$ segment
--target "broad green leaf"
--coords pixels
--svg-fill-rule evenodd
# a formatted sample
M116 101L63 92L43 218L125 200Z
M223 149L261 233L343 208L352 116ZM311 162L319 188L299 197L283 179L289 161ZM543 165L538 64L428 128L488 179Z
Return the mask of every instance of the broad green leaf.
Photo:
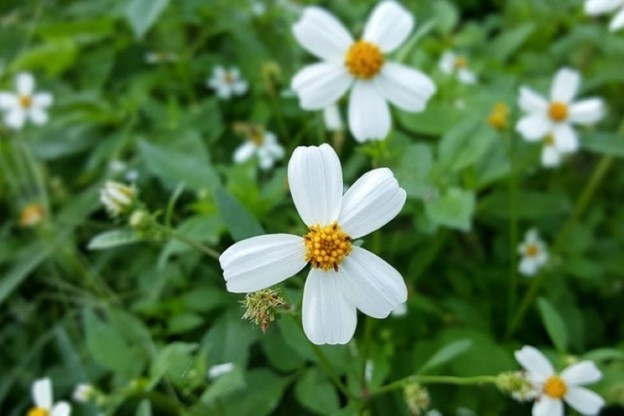
M214 381L204 392L201 396L200 400L205 403L210 403L217 399L245 388L246 384L245 378L242 370L238 367L234 367L232 370L218 377Z
M55 37L44 43L38 45L25 51L11 64L11 71L29 70L38 69L46 71L51 76L55 76L74 65L78 52L78 48L76 44L72 39L65 37Z
M338 396L332 383L317 368L312 368L303 374L299 379L295 386L295 395L300 403L306 408L318 414L326 415L331 414L339 409L340 405Z
M194 355L198 348L198 344L193 343L175 342L164 347L155 358L152 363L150 372L152 378L151 385L157 384L160 379L165 377L170 381L177 385L182 386L188 385L198 381L203 381L204 375L199 373L196 368L196 360Z
M538 305L541 317L547 332L553 344L560 353L564 353L567 351L568 335L565 323L561 317L561 316L548 300L542 297L538 299Z
M128 0L124 13L132 28L137 39L142 39L146 33L156 21L160 15L169 3L169 0Z
M548 193L531 190L521 190L518 194L517 201L520 201L516 207L518 218L531 220L550 217L557 217L566 214L571 210L572 206L569 196L560 192L550 192ZM479 209L478 211L480 216L486 216L492 218L498 218L507 219L509 216L509 195L507 190L500 190L490 194L480 200Z
M476 163L494 143L496 139L496 132L486 123L479 117L465 120L454 127L445 134L439 144L439 163L448 170L457 171Z
M401 124L408 130L414 133L433 135L443 135L452 126L454 126L460 117L459 111L453 106L447 103L438 102L433 99L422 113L410 113L401 111L397 111L398 119Z
M277 375L269 370L265 369L253 369L246 374L247 388L243 391L239 391L222 398L223 403L228 415L249 415L262 416L271 414L280 403L280 399L288 383L288 379Z
M444 346L439 350L423 364L418 373L422 373L426 371L443 365L453 360L465 352L472 346L473 342L468 339L460 339Z
M191 217L178 226L176 230L178 234L185 236L195 241L212 245L216 244L224 227L222 218L218 215L203 215ZM159 267L163 267L169 260L171 256L194 249L183 243L171 238L163 248L160 254L158 261Z
M513 29L504 31L496 38L491 42L489 44L486 50L488 55L499 61L506 61L528 38L536 28L536 24L530 22Z
M596 153L605 154L620 157L624 157L624 138L613 133L599 132L594 133L583 136L581 140L581 144L583 148Z
M394 172L401 187L406 190L408 197L421 199L429 197L435 190L429 179L429 173L432 163L432 155L431 148L427 145L419 143L419 144L410 145L402 154L397 167Z
M130 229L116 229L103 232L93 237L88 243L87 248L91 250L102 250L130 244L141 241L142 239L136 235L134 231Z
M451 188L438 198L425 202L425 213L430 220L440 225L465 231L469 231L471 228L473 214L475 207L475 197L474 192L457 188Z
M459 13L455 5L451 2L447 0L437 0L431 3L433 14L437 27L441 33L448 33L456 26L459 20Z
M255 218L249 212L245 207L225 190L222 188L217 188L215 194L217 203L223 219L227 227L230 234L235 241L239 241L250 237L264 234L264 230Z

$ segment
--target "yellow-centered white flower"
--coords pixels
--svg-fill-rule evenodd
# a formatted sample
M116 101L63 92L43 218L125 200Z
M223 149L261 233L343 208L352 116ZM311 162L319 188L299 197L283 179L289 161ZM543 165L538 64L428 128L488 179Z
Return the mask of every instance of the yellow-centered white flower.
M624 27L624 0L587 0L585 3L585 13L592 16L600 15L617 11L610 23L609 27L610 31L616 31Z
M550 98L546 99L527 87L520 87L519 105L526 115L517 122L516 129L527 141L533 142L542 140L548 135L552 135L556 149L563 153L569 153L577 151L579 146L578 136L572 125L577 124L591 124L596 122L604 116L604 104L602 99L596 98L591 98L578 101L573 101L579 89L581 78L578 72L568 68L563 68L556 73L550 92Z
M581 386L599 381L603 376L592 361L583 361L570 365L560 373L556 373L548 359L539 351L535 347L526 346L515 352L515 358L526 371L529 379L539 392L532 410L532 416L564 416L563 400L582 415L596 415L604 405L604 400L598 394Z
M35 92L35 81L33 76L29 73L20 73L15 78L16 93L4 92L0 92L0 111L4 111L4 122L8 127L18 130L22 128L28 120L37 125L42 125L48 122L47 108L53 104L53 96L47 92Z
M275 134L271 132L258 129L250 129L249 134L244 143L237 148L234 154L233 158L236 163L243 163L257 154L260 169L267 170L273 167L274 163L284 157L284 149L279 143Z
M32 386L32 398L35 405L28 411L27 416L69 416L71 411L71 407L66 401L61 401L55 404L53 402L53 396L51 380L48 378L43 378L35 381Z
M540 238L537 229L529 229L525 235L524 241L518 246L518 252L521 256L521 260L519 264L519 272L524 275L528 276L532 276L536 274L542 266L544 266L548 261L549 255L545 243Z
M248 83L242 78L239 68L233 67L227 69L221 66L214 66L212 77L207 81L207 85L214 90L219 98L224 99L228 99L234 96L240 96L246 93L248 89Z
M361 39L356 41L335 17L320 7L306 7L301 18L293 27L294 36L303 47L322 61L305 67L296 74L291 83L291 87L299 97L301 107L306 110L321 110L333 104L351 88L348 112L348 123L352 134L359 142L384 139L390 131L391 123L388 101L406 111L419 112L424 110L428 100L435 92L435 85L429 77L420 71L395 63L387 62L385 55L397 49L407 38L414 26L414 20L411 14L395 1L387 0L377 4L366 24Z
M457 54L452 51L447 51L443 53L439 62L439 67L442 72L448 75L455 75L460 82L466 84L475 84L477 81L475 74L469 69L467 58Z
M230 292L245 293L257 291L279 283L299 272L309 263L311 267L304 286L302 310L303 328L308 338L315 344L346 344L353 336L357 321L356 308L373 318L384 318L407 298L407 288L400 273L379 257L363 248L353 245L352 241L373 232L393 219L401 211L406 199L406 192L400 186L389 168L378 168L364 174L343 194L343 181L340 160L331 146L324 144L318 147L297 147L288 164L288 178L292 197L296 208L308 231L305 235L276 234L257 236L235 243L222 254L219 260L223 270L227 288Z

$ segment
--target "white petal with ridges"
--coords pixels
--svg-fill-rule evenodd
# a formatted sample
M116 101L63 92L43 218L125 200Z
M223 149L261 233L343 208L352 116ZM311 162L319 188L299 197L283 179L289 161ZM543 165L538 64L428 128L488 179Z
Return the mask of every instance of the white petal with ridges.
M516 125L516 131L522 135L527 141L538 141L544 138L550 132L552 124L545 114L539 113L534 113L520 119Z
M297 94L299 98L301 107L305 110L320 110L336 102L347 90L353 82L353 78L342 63L339 64L323 62L310 65L305 67L296 74L291 83L291 87Z
M228 291L235 293L247 293L257 291L277 284L299 272L306 265L305 256L305 246L302 237L288 234L271 234L248 238L236 243L223 252L219 259L220 264L224 272L224 277Z
M318 224L327 225L337 220L341 206L343 185L341 165L337 155L333 148L326 143L320 146L299 147L294 150L288 165L288 178L291 195L298 212L304 223L309 226Z
M565 153L574 152L578 150L579 146L579 142L577 134L571 125L565 123L554 125L552 133L554 138L555 145L559 151Z
M520 93L518 102L521 109L526 112L535 113L545 113L548 106L548 103L545 98L544 98L531 89L527 87L520 87Z
M551 89L551 101L554 101L566 103L570 103L577 93L580 85L581 80L580 73L569 68L561 68L555 75Z
M403 110L417 112L425 110L427 102L436 91L435 85L429 77L420 71L398 64L388 62L384 65L379 75L373 81L376 85L379 92L390 102Z
M52 409L50 416L69 416L71 412L71 407L69 403L62 401L57 403L56 403Z
M547 396L542 395L534 404L532 408L532 416L564 416L563 405L562 401L557 399L553 399Z
M362 38L365 40L375 44L385 53L391 52L403 43L408 37L414 26L414 18L406 9L397 2L390 0L379 2L372 12L365 26Z
M519 364L529 372L534 380L539 381L543 381L554 374L554 369L549 361L540 351L533 347L529 346L525 346L520 350L516 351L514 355Z
M611 21L609 26L609 30L611 31L615 31L619 30L624 27L624 7L623 9L619 11Z
M585 2L585 12L589 15L598 15L608 13L616 9L624 4L623 0L589 0Z
M604 117L605 110L604 101L598 98L592 98L586 99L574 103L570 105L568 118L572 123L587 124L595 123Z
M598 382L602 378L602 374L600 371L592 361L582 361L577 363L573 364L568 367L561 373L561 377L569 384L574 385L581 385Z
M364 142L370 140L382 140L388 135L391 125L390 112L386 100L381 94L373 82L367 81L357 81L354 85L349 100L348 116L350 131L358 142Z
M21 73L16 76L16 88L19 95L32 95L34 90L35 82L34 77L29 73Z
M35 406L48 410L52 409L53 397L52 386L50 378L43 378L35 381L32 386L32 396Z
M314 55L324 60L338 62L343 62L346 53L353 42L353 38L339 21L331 14L321 8L312 6L305 8L301 18L293 27L293 33L298 42L307 50Z
M604 406L605 402L601 396L592 391L582 387L572 386L568 386L568 389L564 398L564 399L570 406L583 415L595 415L599 413L600 409Z

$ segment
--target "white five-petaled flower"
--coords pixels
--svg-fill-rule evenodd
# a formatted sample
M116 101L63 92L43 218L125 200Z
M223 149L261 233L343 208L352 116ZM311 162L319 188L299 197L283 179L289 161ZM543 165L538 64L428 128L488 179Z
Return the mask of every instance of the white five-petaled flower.
M244 143L237 148L234 154L233 158L236 163L244 163L256 154L259 160L259 165L261 169L266 170L272 168L276 160L281 160L284 156L284 149L279 143L275 134L269 131L265 131L253 128L255 129L249 129L249 133Z
M532 416L564 416L562 400L583 415L594 415L598 413L604 404L604 400L597 394L592 391L581 386L599 381L603 376L592 361L582 361L571 365L558 374L545 356L535 348L530 346L524 346L521 350L515 351L515 358L527 372L530 380L539 391L539 395L533 406Z
M219 98L224 99L228 99L234 96L239 96L245 94L248 89L248 83L242 78L239 68L233 67L226 69L221 66L214 66L212 77L207 81L207 85L216 91Z
M624 0L587 0L585 3L585 12L589 15L593 16L605 14L619 9L610 23L609 27L610 31L616 31L624 27Z
M387 62L384 55L397 49L409 35L414 25L414 20L411 14L395 1L387 0L377 4L365 26L361 40L355 41L346 29L333 15L318 7L306 7L301 18L293 27L294 36L302 46L323 61L305 67L295 75L290 85L299 97L301 107L306 110L321 110L334 103L352 87L348 110L348 124L353 135L359 142L384 139L390 131L391 117L387 101L406 111L418 112L424 110L428 100L435 92L435 85L429 77L420 71L395 63Z
M579 88L581 78L579 72L566 68L561 68L556 74L551 88L549 101L527 87L520 88L519 104L522 110L529 113L519 120L515 129L528 141L536 141L544 139L547 135L552 135L555 148L562 153L570 153L578 150L579 142L577 134L571 124L593 124L602 118L604 114L604 102L598 98L591 98L573 102Z
M5 112L4 121L6 125L14 129L21 129L28 119L38 125L44 125L48 120L48 115L46 110L53 102L53 96L47 92L43 92L35 93L35 80L31 73L21 73L17 75L15 83L16 87L16 93L0 92L0 110Z
M288 179L294 204L308 231L304 236L277 234L257 236L236 243L227 249L219 259L229 291L237 293L254 292L279 283L301 271L309 262L312 266L305 282L302 309L303 328L308 338L315 344L345 344L353 337L357 319L356 308L373 318L385 318L401 303L407 300L407 288L400 273L379 257L351 242L376 230L394 218L401 210L406 200L406 192L400 186L389 168L378 168L364 174L343 194L343 183L341 165L336 152L327 143L317 147L297 147L288 164Z
M475 74L468 69L468 62L466 58L457 54L452 51L445 51L442 56L439 63L439 67L442 72L448 75L452 75L455 74L460 82L466 84L475 84L477 81Z
M546 264L549 258L547 249L545 243L540 238L537 229L529 229L525 235L525 239L518 247L518 251L521 256L521 260L519 264L519 270L521 274L528 276L532 276L536 274L542 266Z
M55 404L53 402L53 396L51 380L48 378L43 378L35 381L32 386L32 397L35 406L28 411L28 416L69 416L71 411L71 407L66 401L61 401Z

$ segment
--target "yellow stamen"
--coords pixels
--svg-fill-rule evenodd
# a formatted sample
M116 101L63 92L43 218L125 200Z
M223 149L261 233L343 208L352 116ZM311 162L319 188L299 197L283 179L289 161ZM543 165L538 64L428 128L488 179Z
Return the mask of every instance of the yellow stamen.
M36 407L32 408L28 411L27 416L47 416L49 415L49 411L40 407Z
M529 257L534 257L538 255L539 253L539 249L536 245L532 244L529 244L525 249L525 255Z
M508 106L504 102L500 102L495 104L490 114L487 119L488 124L492 127L498 130L504 130L507 126L507 120L509 112Z
M544 393L551 398L560 399L564 397L568 389L568 388L564 380L558 376L554 375L549 377L544 384L543 389Z
M303 237L306 248L306 261L311 263L312 267L320 268L326 271L333 269L337 271L339 266L343 259L351 253L352 249L351 239L349 235L344 232L338 224L335 222L324 227L319 225L314 225L309 227L309 232Z
M33 102L32 97L28 95L21 95L19 98L19 104L22 108L27 109L31 107Z
M357 78L368 79L372 78L379 73L384 63L384 58L381 51L378 46L369 42L361 40L354 43L347 52L345 59L345 64L349 72Z
M224 75L224 81L228 84L233 84L236 80L234 76L231 72L227 71L226 71Z
M566 120L568 116L568 107L566 103L556 101L551 103L548 110L548 114L551 119L556 122L560 122Z
M456 69L462 69L467 67L468 66L468 62L466 58L462 57L457 57L455 60L454 64Z

